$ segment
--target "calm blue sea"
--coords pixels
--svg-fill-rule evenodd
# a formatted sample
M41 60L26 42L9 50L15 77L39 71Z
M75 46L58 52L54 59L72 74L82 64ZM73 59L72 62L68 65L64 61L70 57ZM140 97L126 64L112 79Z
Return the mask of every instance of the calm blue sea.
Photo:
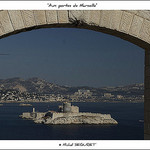
M28 106L20 106L16 103L5 104L2 106L0 106L0 139L3 140L84 140L124 140L144 140L144 123L138 120L144 120L144 103L102 103L72 103L75 105L79 106L81 112L109 113L112 117L118 121L119 125L52 125L36 124L31 120L25 120L18 117L23 112L32 111L32 107ZM32 103L33 107L35 107L37 111L57 110L57 108L60 103Z

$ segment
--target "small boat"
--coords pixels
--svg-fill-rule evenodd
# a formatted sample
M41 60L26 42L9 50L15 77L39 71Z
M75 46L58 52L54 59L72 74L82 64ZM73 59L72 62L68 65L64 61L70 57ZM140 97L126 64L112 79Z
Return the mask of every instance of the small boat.
M21 104L18 105L20 106L33 106L30 104L21 103Z
M139 122L144 122L144 120L139 120Z

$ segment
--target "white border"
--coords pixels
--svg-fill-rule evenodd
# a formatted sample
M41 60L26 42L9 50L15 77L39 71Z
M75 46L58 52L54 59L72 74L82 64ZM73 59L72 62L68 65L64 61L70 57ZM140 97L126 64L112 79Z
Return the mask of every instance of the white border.
M0 10L117 10L130 10L128 9L137 10L149 10L150 8L150 1L0 1ZM45 140L47 141L41 140L18 140L20 141L14 140L1 140L0 143L0 149L52 149L150 149L150 142L149 140L143 141L132 140L128 141L109 140ZM80 6L80 4L89 5L96 4L96 7L72 7L75 5L73 4L78 4L76 5ZM84 144L91 143L96 143L95 145L91 146L75 146L75 143L80 143ZM58 8L59 5L65 5L67 4L72 6L70 7L64 7ZM73 146L58 146L61 145L59 144L64 145L64 143L67 143L71 145L73 142ZM48 7L50 3L53 5L57 5L57 7Z
M78 140L74 141L76 140L45 140L47 141L39 140L31 140L27 141L23 140L18 140L20 141L0 141L0 149L16 149L14 150L23 149L60 149L97 149L138 149L150 149L150 141L148 140L143 141L135 140L126 140L128 141L114 140ZM84 144L89 143L97 143L93 146L75 146L75 143L80 143ZM59 144L63 145L65 143L69 144L71 145L73 142L73 146L63 146L59 146Z
M122 10L120 9L127 10L131 9L134 10L141 10L150 9L150 1L0 1L0 10L115 10L113 9ZM94 7L85 7L79 5L90 5ZM56 7L49 7L49 4L56 5ZM59 7L60 5L64 5L64 7ZM77 7L74 7L76 3ZM68 4L68 8L67 6Z

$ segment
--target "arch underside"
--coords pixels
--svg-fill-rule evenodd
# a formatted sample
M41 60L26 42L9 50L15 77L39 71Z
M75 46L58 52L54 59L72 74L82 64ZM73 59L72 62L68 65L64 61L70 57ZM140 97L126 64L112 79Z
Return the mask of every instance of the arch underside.
M86 29L95 31L105 33L110 35L115 36L132 43L144 49L148 49L150 48L150 44L138 38L122 32L116 31L118 30L114 30L104 27L102 27L91 25L86 24L82 25L66 24L47 24L43 25L36 26L25 28L8 33L1 36L0 35L0 39L3 38L7 37L11 35L17 34L23 32L45 28L71 28Z

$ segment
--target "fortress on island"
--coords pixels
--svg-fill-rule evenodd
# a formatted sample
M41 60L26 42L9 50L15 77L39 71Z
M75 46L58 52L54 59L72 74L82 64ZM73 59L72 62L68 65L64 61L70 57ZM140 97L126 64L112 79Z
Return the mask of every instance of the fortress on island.
M64 102L63 105L62 105L58 107L58 112L54 111L42 112L36 112L34 107L33 109L33 112L25 112L20 116L23 118L27 119L31 119L36 123L53 124L118 124L118 122L112 118L110 114L90 113L92 112L79 112L79 108L80 107L71 105L71 103Z

